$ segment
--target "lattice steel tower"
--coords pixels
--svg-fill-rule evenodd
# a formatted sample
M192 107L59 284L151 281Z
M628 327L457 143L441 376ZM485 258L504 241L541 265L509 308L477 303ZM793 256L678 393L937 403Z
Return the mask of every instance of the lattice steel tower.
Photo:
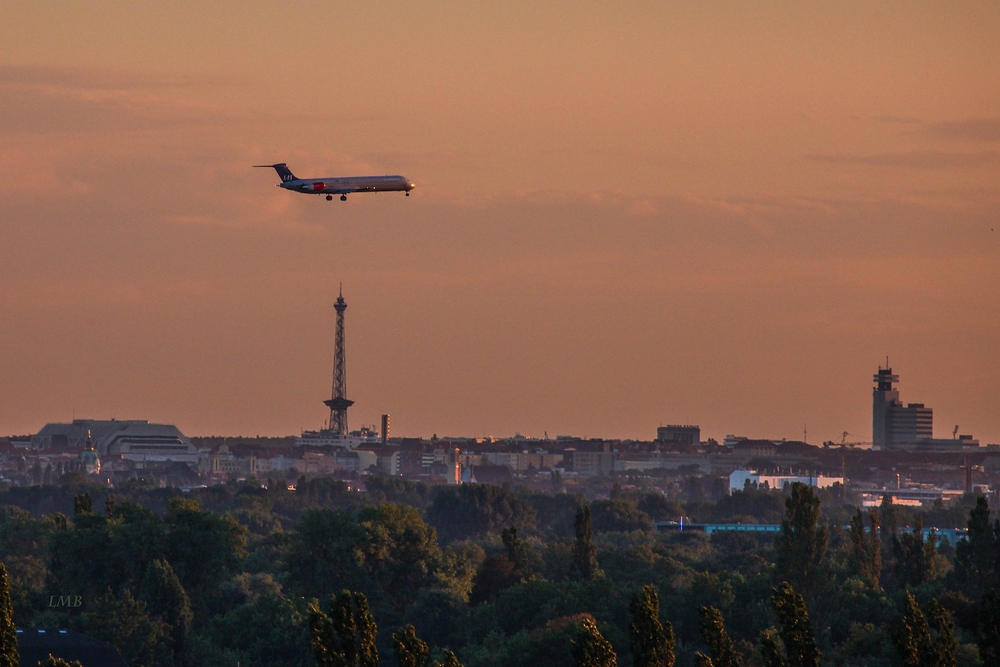
M347 410L354 402L346 398L346 360L344 312L347 306L342 294L342 287L334 306L337 313L332 395L331 399L323 402L330 408L329 429L342 436L346 436L348 432Z

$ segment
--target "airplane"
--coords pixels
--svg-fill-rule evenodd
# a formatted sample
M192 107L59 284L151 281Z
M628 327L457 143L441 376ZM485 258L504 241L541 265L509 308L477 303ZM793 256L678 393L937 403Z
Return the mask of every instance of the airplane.
M288 168L285 162L267 165L252 165L256 168L274 168L282 182L277 186L285 189L307 194L325 195L327 200L331 201L334 195L340 195L340 201L347 201L347 194L363 192L404 191L407 197L416 186L405 177L397 175L304 179L297 178Z

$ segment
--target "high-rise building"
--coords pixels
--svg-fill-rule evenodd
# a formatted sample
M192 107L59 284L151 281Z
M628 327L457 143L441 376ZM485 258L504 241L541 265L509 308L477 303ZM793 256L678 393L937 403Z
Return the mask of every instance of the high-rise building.
M892 369L887 366L879 369L873 378L876 386L873 392L873 449L891 449L897 447L912 445L933 439L933 410L918 402L905 405L899 400L899 393L893 385L899 381L899 376L892 373Z

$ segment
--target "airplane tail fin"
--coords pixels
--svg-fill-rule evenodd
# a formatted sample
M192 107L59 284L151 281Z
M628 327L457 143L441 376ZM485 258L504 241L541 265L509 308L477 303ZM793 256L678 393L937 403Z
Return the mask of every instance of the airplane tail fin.
M285 163L276 163L278 164L260 165L253 165L254 167L263 168L274 168L282 182L297 180L293 173L290 171Z

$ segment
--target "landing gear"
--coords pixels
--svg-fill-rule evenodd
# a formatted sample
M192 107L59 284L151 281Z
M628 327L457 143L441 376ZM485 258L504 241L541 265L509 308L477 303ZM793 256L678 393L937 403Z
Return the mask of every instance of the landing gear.
M332 195L327 195L326 198L327 201L332 201L333 198Z
M408 191L405 193L405 197L406 195L407 197L411 195L410 194Z
M341 195L340 199L341 201L345 201L347 200L347 196L345 195Z

